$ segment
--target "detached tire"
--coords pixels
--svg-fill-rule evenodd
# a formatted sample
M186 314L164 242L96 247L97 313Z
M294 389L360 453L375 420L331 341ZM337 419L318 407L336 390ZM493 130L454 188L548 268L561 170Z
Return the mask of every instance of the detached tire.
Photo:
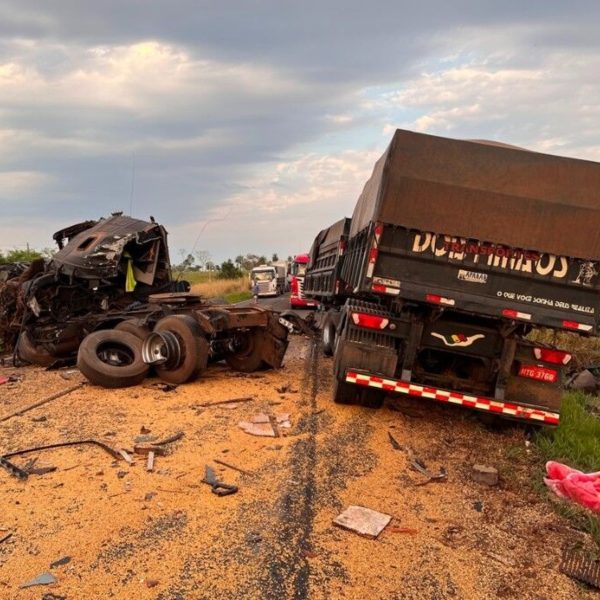
M129 320L122 321L115 326L113 330L124 331L130 333L134 335L143 341L147 338L150 333L150 329L147 327L141 324L141 321L137 319L127 319Z
M228 365L235 370L248 373L258 370L263 364L263 331L260 329L252 329L246 332L237 332L238 349L234 352L226 355L225 360Z
M175 315L161 318L154 328L154 332L169 332L175 335L180 347L180 359L176 365L171 367L166 365L155 365L156 372L163 381L174 384L182 384L196 379L207 368L209 352L209 344L197 322L191 317L187 315Z
M35 345L27 331L23 330L19 336L16 347L16 351L18 358L28 363L45 367L47 367L54 363L56 359L49 351L42 347Z
M107 388L117 388L133 386L141 383L149 372L149 366L143 362L141 353L142 341L131 333L125 331L101 330L89 334L82 342L79 348L77 362L78 367L91 383Z

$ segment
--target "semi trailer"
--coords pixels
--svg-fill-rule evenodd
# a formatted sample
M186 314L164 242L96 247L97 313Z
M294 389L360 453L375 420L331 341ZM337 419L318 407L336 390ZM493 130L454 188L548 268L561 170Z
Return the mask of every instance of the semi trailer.
M562 382L571 354L558 348L532 341L531 333L538 328L570 331L580 335L598 335L600 236L600 163L554 156L489 142L457 140L398 130L361 192L351 218L342 219L318 234L314 240L304 283L304 294L320 302L319 321L324 352L334 357L334 401L380 407L386 394L395 393L452 404L532 423L559 425Z

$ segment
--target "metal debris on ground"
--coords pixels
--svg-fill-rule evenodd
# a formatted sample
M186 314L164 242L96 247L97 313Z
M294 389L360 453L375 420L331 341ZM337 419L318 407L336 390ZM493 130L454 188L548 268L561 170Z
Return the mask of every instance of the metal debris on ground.
M353 531L361 535L375 539L390 522L392 518L390 515L384 514L362 506L351 505L333 520L334 524L343 528Z
M154 445L161 446L167 445L171 443L173 443L183 438L185 434L184 433L183 431L180 431L162 440L155 442Z
M67 600L67 596L56 595L52 593L46 593L42 596L41 600Z
M85 382L81 382L81 383L56 393L35 403L22 408L14 412L4 416L0 418L0 422L3 422L12 418L16 416L19 416L33 409L43 405L51 401L55 400L73 392L81 388L85 385Z
M0 539L0 544L1 544L9 540L13 535L13 533L12 532L1 538Z
M228 463L219 459L213 459L213 463L214 462L221 465L244 474L249 475L254 475L250 472L245 470Z
M54 569L58 567L66 565L71 562L72 558L69 556L65 556L55 561L50 564L50 569Z
M158 438L158 437L154 435L153 435L144 434L136 436L133 440L134 444L155 442Z
M211 492L218 496L225 496L237 493L238 486L226 484L218 480L214 471L210 466L206 465L205 468L205 476L201 481L206 484L211 486Z
M424 462L417 457L409 446L402 446L388 431L388 436L392 447L396 450L406 452L409 463L413 469L425 476L428 480L415 484L417 486L425 485L431 482L447 481L447 471L442 466L437 474L428 470Z
M47 572L43 573L32 580L18 586L22 589L36 586L53 584L57 582L57 579L51 573Z
M164 447L151 444L136 444L133 449L134 453L138 454L147 455L152 452L156 456L166 456L167 451Z
M589 555L583 552L575 550L566 550L563 554L559 568L561 572L573 578L600 589L600 561L594 559Z
M118 460L123 458L120 453L106 444L97 440L91 439L81 440L51 444L24 449L5 454L0 457L0 465L4 468L12 475L23 480L28 478L29 474L26 470L8 460L13 457L51 449L81 445L94 445L99 447L109 454L114 458Z
M178 384L167 383L163 382L154 382L143 386L144 388L149 389L157 389L164 392L170 392L176 390L178 386Z
M255 397L249 396L247 397L235 398L207 403L195 404L192 408L206 408L225 404L229 404L247 402L253 401Z
M268 415L264 413L259 413L250 417L249 421L241 421L237 424L242 430L251 435L267 437L280 437L280 429L290 429L291 425L289 413L280 413L273 415Z

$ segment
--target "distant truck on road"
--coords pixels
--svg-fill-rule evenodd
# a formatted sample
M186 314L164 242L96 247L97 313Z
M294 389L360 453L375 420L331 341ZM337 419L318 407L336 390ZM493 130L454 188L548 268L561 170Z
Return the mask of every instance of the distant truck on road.
M254 267L251 272L251 280L258 285L258 297L277 296L280 294L278 282L277 271L274 266L264 265L259 265L261 266Z
M455 140L398 130L360 195L351 219L342 219L316 235L302 292L321 303L319 318L324 352L334 356L334 401L380 407L386 394L397 393L452 404L531 423L557 425L560 419L561 381L572 355L558 348L531 341L527 334L540 327L569 331L582 335L598 335L600 302L600 163L541 154L500 144Z
M309 261L309 254L298 254L293 258L290 271L290 304L291 308L317 308L318 302L311 298L307 298L304 293L304 281L307 265Z

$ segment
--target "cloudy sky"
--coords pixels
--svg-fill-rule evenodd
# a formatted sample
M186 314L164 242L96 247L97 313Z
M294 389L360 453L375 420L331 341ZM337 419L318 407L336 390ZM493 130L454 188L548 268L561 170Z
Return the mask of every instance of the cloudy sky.
M217 261L245 252L291 254L307 250L316 232L344 215L349 215L363 184L396 127L455 137L496 139L542 151L600 161L600 1L518 0L423 0L419 2L363 0L244 1L141 0L0 0L0 250L26 245L48 247L55 229L120 209L142 219L152 215L169 229L174 259L181 249L209 250Z

